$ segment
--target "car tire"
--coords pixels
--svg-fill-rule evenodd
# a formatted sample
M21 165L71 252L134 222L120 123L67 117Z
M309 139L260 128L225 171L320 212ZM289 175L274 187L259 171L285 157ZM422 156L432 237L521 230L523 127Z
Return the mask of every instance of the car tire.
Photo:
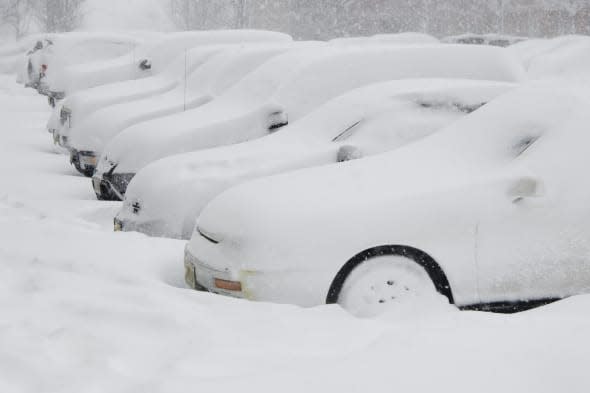
M330 288L326 302L338 304L354 315L362 317L368 317L377 315L394 304L421 301L425 299L437 297L441 294L447 297L450 303L454 303L453 296L447 278L438 264L428 255L414 248L399 246L383 246L367 250L357 255L344 265L335 278Z

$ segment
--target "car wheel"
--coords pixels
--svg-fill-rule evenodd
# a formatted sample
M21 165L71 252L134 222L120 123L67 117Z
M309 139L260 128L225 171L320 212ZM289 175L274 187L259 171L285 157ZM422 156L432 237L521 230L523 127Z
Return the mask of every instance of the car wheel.
M425 268L408 257L397 255L382 255L367 260L355 267L347 276L339 293L337 303L355 316L364 317L370 317L378 315L386 309L403 303L420 301L429 298L433 298L439 295L437 289Z

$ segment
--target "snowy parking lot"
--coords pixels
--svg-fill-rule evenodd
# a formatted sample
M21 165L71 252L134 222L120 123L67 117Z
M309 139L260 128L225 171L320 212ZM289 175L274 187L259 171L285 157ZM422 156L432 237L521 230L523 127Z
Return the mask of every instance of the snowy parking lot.
M51 392L179 392L183 391L248 392L359 392L382 391L417 392L589 392L590 376L586 367L590 361L590 295L572 298L538 309L514 315L462 312L440 300L422 306L423 315L408 308L395 309L376 319L356 319L337 306L324 306L310 309L237 300L185 289L183 278L183 241L150 238L136 233L113 233L112 218L120 207L118 202L96 202L89 179L79 176L66 157L52 147L45 125L50 113L45 98L16 84L13 76L0 76L0 113L2 136L0 166L0 393Z

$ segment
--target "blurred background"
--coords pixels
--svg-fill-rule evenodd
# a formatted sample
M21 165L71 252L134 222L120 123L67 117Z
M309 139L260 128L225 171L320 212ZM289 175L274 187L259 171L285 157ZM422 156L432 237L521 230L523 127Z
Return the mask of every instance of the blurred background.
M124 0L0 0L0 36L4 39L14 39L28 33L82 30L182 30L236 28L256 28L283 31L298 39L326 39L345 36L370 35L377 33L412 31L428 33L440 37L468 32L477 33L498 33L531 37L548 37L566 34L590 34L590 0Z

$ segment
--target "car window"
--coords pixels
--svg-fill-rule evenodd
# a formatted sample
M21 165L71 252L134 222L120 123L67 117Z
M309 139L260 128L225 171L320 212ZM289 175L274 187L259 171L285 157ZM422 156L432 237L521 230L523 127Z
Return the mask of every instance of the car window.
M332 140L332 142L338 142L343 141L347 139L354 134L360 124L361 124L362 120L359 120L349 126Z

